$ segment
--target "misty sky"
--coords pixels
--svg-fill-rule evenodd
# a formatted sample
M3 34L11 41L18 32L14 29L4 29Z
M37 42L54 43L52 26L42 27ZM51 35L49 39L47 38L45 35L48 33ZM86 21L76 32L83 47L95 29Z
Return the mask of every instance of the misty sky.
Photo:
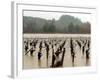
M29 16L34 17L38 17L51 20L52 18L56 18L54 19L57 20L63 15L68 15L73 16L79 19L83 22L87 22L87 21L91 23L91 14L86 14L72 13L65 13L51 12L47 12L33 11L24 11L23 14L23 16Z

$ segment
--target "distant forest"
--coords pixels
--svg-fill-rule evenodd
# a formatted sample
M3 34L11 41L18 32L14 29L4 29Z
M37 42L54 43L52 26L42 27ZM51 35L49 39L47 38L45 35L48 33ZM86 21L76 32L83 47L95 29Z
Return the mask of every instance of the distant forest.
M37 17L23 16L23 33L54 33L52 34L57 33L72 34L90 34L91 32L91 24L88 22L84 22L84 23L79 19L69 15L63 15L58 19L60 20L56 20L53 18L52 20L48 20L41 18Z

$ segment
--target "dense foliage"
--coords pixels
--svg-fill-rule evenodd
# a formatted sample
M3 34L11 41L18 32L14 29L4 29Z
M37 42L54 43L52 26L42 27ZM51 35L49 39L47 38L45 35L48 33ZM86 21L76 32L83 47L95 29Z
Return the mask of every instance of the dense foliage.
M69 33L69 34L73 33L76 34L74 33L79 34L90 34L91 32L91 24L88 22L84 22L84 23L79 19L72 16L66 15L62 15L59 20L51 19L53 20L48 20L41 18L35 17L23 16L23 33Z

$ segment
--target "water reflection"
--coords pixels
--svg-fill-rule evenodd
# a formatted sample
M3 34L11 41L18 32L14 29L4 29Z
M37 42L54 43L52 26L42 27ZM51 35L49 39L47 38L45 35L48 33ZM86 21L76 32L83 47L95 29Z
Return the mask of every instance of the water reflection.
M38 60L38 65L40 69L41 67L41 60Z
M89 66L90 64L90 63L89 59L86 59L86 66Z
M72 66L74 67L74 62L72 62Z

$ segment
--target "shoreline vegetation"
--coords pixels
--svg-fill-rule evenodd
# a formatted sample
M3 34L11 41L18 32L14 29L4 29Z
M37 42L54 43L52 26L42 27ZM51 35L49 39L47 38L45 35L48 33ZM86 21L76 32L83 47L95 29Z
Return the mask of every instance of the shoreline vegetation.
M43 18L38 17L24 16L23 17L23 33L38 33L42 34L44 33L48 34L52 33L55 34L59 33L64 34L90 34L91 32L91 23L87 21L88 22L83 22L79 19L74 17L74 16L67 15L63 15L58 19L60 20L55 20L55 18L52 18L52 20L48 20Z

